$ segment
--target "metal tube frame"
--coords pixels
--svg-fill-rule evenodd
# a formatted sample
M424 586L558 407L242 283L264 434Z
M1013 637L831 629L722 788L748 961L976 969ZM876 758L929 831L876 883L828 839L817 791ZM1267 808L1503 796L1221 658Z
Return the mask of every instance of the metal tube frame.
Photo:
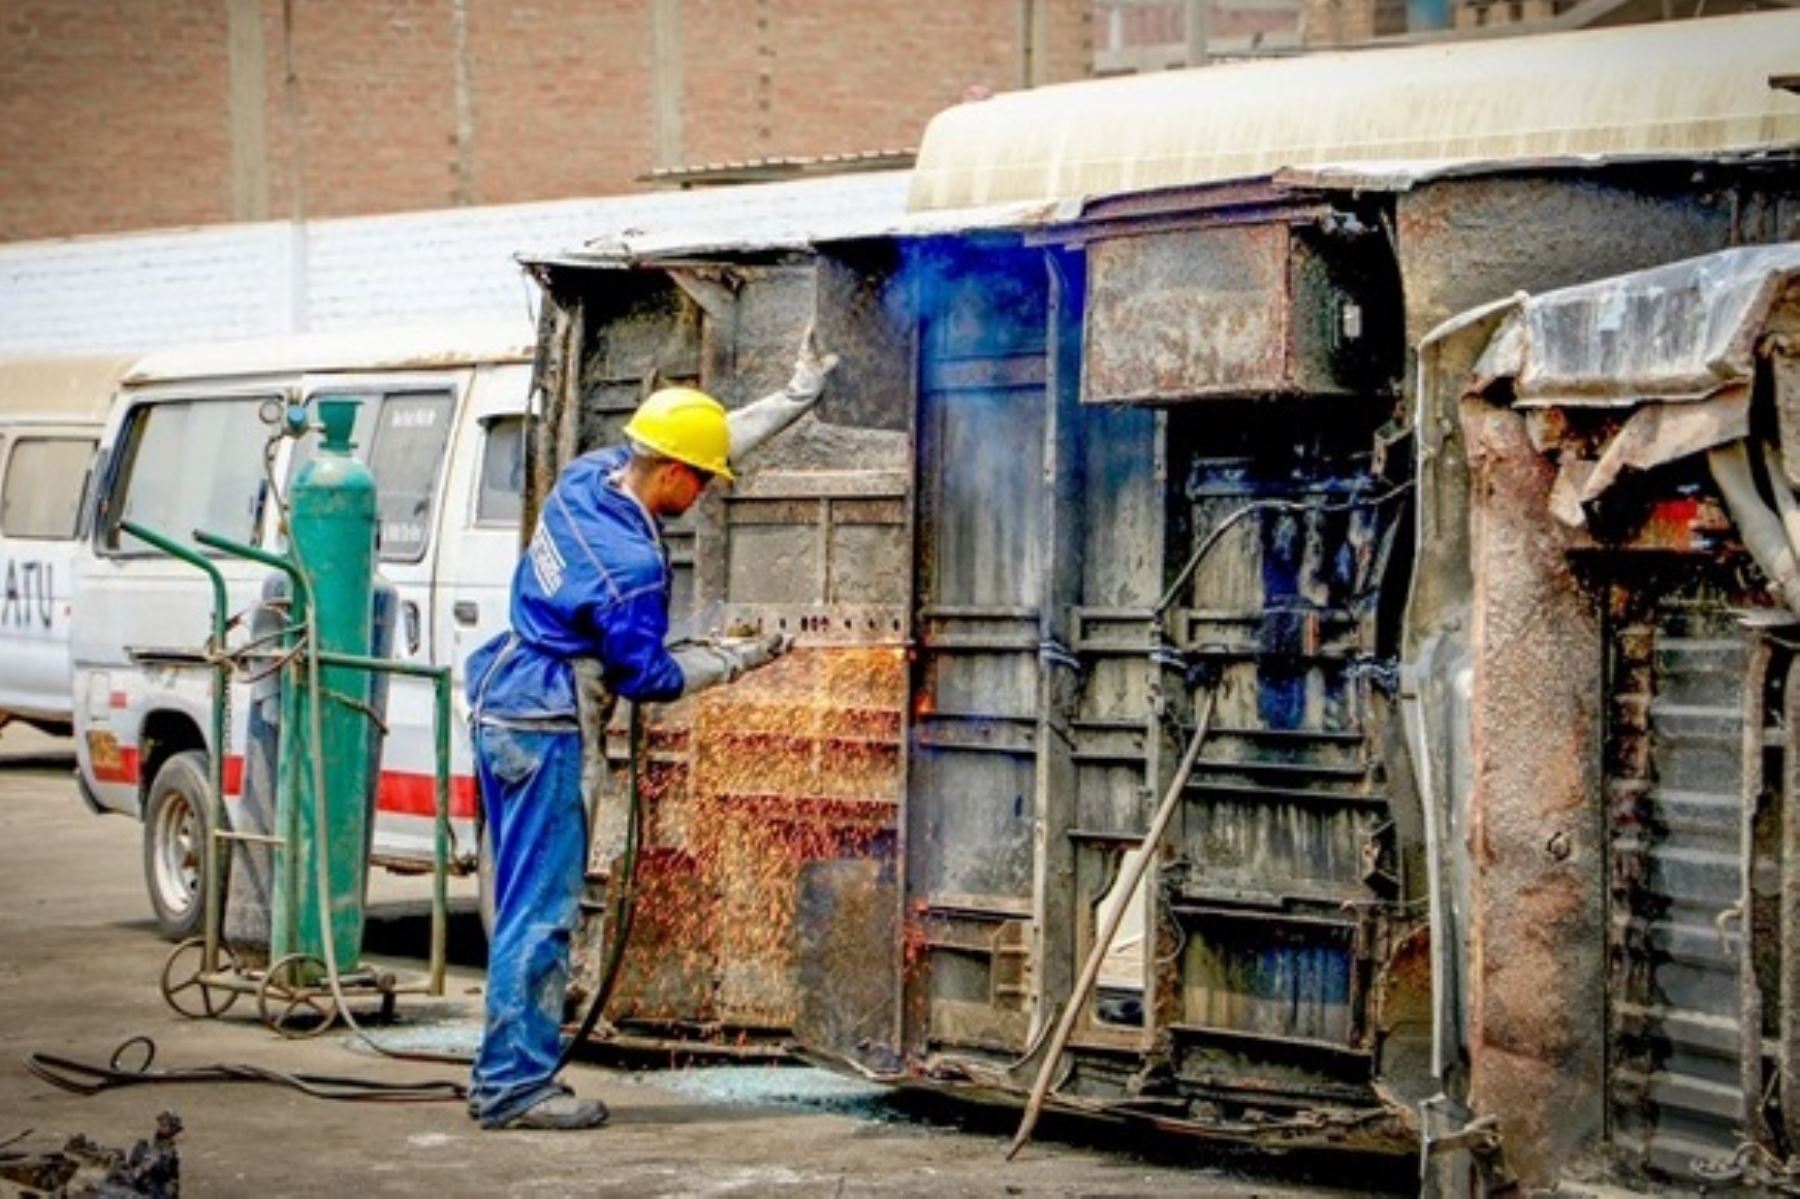
M220 976L219 955L223 911L222 876L218 859L221 843L239 838L227 829L223 789L224 758L229 746L230 660L224 651L230 598L221 571L202 554L133 522L123 521L120 528L157 549L206 573L213 589L212 708L213 751L209 756L209 828L204 849L205 874L203 976ZM326 651L315 651L319 664L432 680L434 695L434 759L435 823L433 853L433 883L427 995L442 997L446 989L447 879L450 844L450 768L451 672L448 666L429 666ZM309 582L294 563L282 556L197 529L192 535L197 543L286 573L298 589L310 592ZM290 844L285 838L256 837L260 841Z
M123 530L153 547L206 573L214 595L211 616L213 649L212 658L211 749L208 771L208 826L203 848L204 891L202 972L217 973L223 911L222 873L219 867L220 835L226 828L223 786L224 760L228 747L230 689L229 664L223 656L229 599L222 573L204 556L130 520L120 522Z

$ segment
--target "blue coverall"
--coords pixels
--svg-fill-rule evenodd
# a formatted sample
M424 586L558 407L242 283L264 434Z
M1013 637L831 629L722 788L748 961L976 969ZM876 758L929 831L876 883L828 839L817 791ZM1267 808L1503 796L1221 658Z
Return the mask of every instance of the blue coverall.
M583 888L588 839L581 787L582 750L572 658L599 658L609 691L632 701L665 702L682 694L683 670L666 649L670 574L656 523L644 508L612 481L628 462L629 450L617 446L581 456L562 472L544 505L530 544L512 579L509 629L471 654L467 671L475 761L494 861L495 924L490 945L484 1036L473 1070L469 1110L487 1127L499 1126L544 1099L563 1092L552 1078L560 1052L560 1026L568 980L571 937Z

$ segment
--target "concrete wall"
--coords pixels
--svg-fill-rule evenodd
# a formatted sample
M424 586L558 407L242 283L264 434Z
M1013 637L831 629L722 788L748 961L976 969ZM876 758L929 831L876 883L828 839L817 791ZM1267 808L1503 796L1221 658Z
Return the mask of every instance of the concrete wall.
M829 4L803 0L371 0L6 0L0 18L0 241L230 221L348 216L471 204L510 203L641 190L640 176L657 166L912 146L932 113L976 89L1000 90L1085 76L1091 57L1089 0L858 0Z

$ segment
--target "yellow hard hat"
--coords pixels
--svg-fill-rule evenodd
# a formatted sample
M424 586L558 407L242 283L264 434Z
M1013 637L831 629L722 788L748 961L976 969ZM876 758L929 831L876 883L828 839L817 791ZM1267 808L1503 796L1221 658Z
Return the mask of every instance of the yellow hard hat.
M695 388L663 388L649 395L637 409L624 429L625 436L645 449L730 481L733 477L729 465L730 434L724 406L711 396Z

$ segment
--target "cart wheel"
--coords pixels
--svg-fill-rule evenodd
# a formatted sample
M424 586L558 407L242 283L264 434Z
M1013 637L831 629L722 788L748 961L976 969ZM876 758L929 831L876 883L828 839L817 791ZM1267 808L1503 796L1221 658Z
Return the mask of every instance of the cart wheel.
M323 987L305 984L304 980L309 974L316 975L325 973L325 964L311 955L295 954L283 958L271 965L257 991L258 1012L263 1023L281 1036L292 1039L310 1038L322 1034L335 1024L339 1013L328 983Z
M228 1011L238 998L239 992L233 988L210 985L201 980L204 970L204 938L194 937L178 943L167 958L161 974L160 985L162 996L173 1010L190 1019L218 1017ZM220 944L219 964L223 970L238 971L238 961L227 946Z

